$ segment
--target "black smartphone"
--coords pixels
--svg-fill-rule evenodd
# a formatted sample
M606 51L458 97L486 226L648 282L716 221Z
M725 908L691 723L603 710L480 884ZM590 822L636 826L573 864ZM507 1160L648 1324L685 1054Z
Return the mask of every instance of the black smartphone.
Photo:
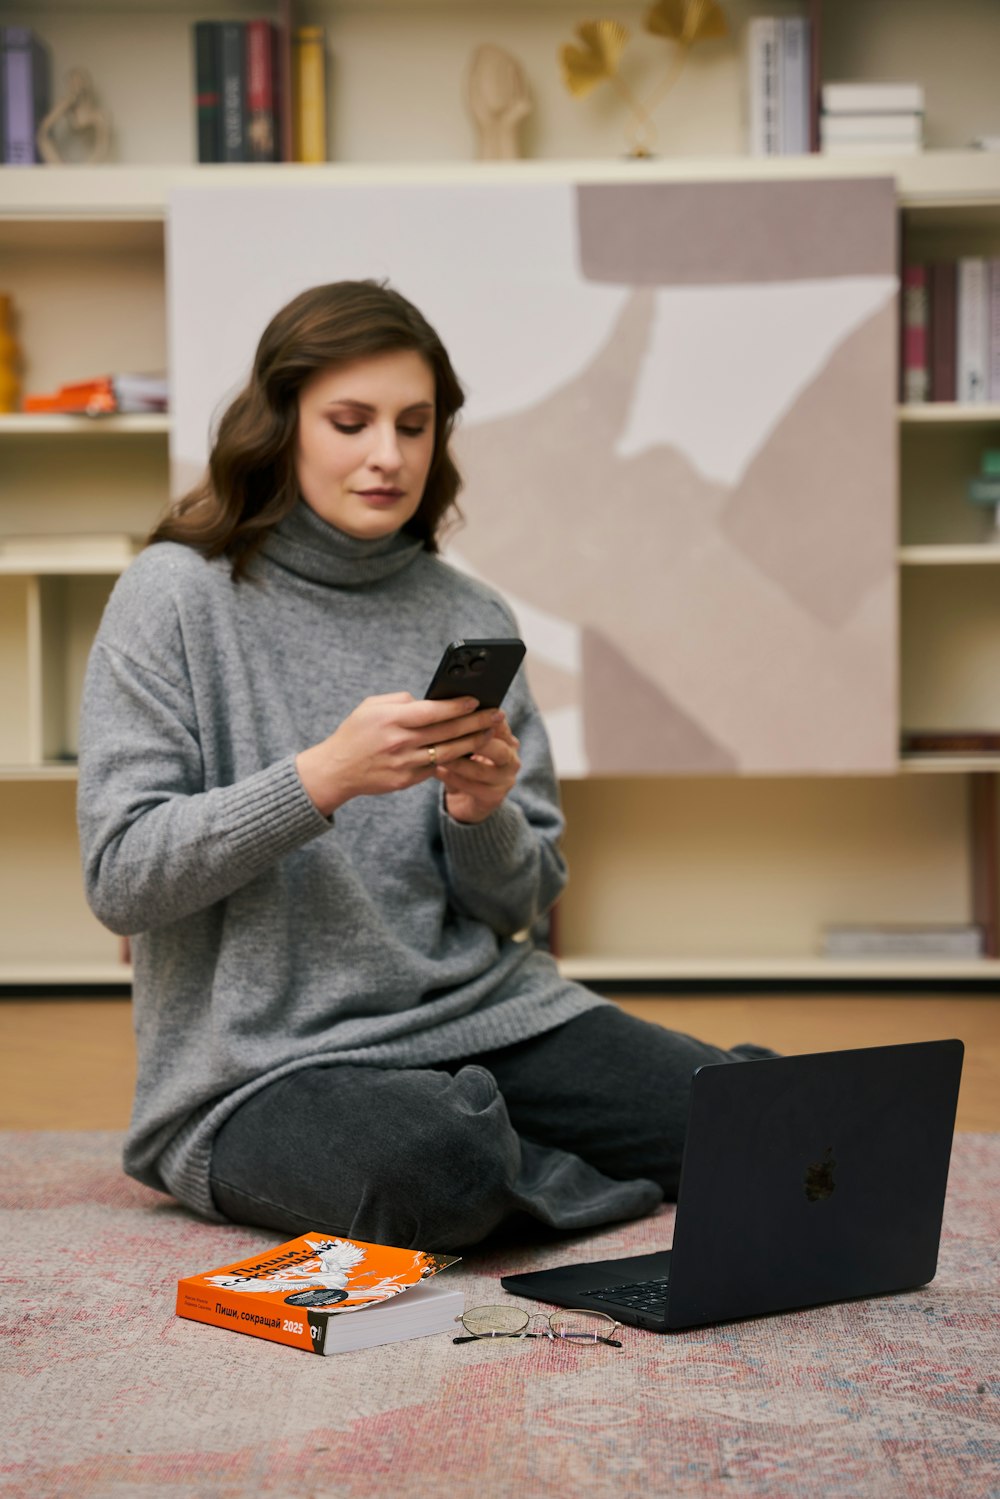
M478 640L456 640L447 647L425 694L426 699L439 700L468 696L475 697L482 708L499 708L527 651L524 642L516 637Z

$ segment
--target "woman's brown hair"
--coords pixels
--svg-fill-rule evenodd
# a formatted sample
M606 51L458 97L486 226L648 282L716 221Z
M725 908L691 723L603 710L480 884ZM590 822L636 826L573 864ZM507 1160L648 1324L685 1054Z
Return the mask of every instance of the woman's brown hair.
M174 541L189 545L207 557L230 556L234 577L240 577L270 530L293 509L299 498L295 462L299 391L317 371L394 350L415 350L428 362L435 380L435 434L432 460L420 506L403 529L420 539L428 552L438 551L438 536L449 511L454 508L462 480L449 452L449 439L464 396L442 341L415 306L384 283L367 280L334 282L302 292L274 316L261 336L248 384L221 416L204 481L177 501L149 536L149 542Z

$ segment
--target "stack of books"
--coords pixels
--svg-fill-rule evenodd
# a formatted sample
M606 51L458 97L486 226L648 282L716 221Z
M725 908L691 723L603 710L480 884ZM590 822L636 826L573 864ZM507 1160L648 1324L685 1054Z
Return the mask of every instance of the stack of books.
M161 374L127 374L100 376L64 385L51 393L26 395L23 402L23 412L31 414L58 413L94 416L113 414L158 414L168 410L168 385L166 376Z
M904 730L901 736L901 749L904 754L951 755L1000 755L1000 730L980 728L954 730Z
M747 62L748 149L751 156L807 154L811 148L811 122L813 111L813 93L811 55L812 41L811 23L807 17L762 17L751 18L747 26L746 58Z
M30 27L12 25L0 26L0 163L13 166L30 166L42 162L37 145L38 127L51 108L51 64L47 46Z
M319 162L326 161L326 74L325 33L321 26L291 28L264 20L244 21L198 21L192 26L198 162L202 163Z
M903 263L901 398L908 405L930 401L957 401L971 404L1000 401L1000 258L967 257L924 263Z
M831 82L823 85L821 96L820 141L822 153L830 155L860 155L915 154L923 149L924 90L920 84L901 82L870 83L852 82Z
M822 948L824 956L843 959L966 958L973 959L984 955L984 933L979 925L886 924L882 925L830 926L824 930Z

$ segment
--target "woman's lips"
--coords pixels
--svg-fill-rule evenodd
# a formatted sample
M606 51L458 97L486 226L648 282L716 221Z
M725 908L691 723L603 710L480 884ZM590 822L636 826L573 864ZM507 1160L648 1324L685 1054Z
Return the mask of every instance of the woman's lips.
M403 497L404 491L393 488L375 489L356 492L368 503L377 506L387 506L393 504Z

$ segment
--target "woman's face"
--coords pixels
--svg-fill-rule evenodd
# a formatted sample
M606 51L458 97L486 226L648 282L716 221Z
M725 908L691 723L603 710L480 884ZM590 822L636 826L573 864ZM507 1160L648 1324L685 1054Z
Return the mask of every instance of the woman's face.
M301 389L295 464L300 491L306 503L324 520L356 539L376 539L396 531L412 517L420 504L433 454L435 385L432 369L423 356L412 349L388 352L318 372Z

